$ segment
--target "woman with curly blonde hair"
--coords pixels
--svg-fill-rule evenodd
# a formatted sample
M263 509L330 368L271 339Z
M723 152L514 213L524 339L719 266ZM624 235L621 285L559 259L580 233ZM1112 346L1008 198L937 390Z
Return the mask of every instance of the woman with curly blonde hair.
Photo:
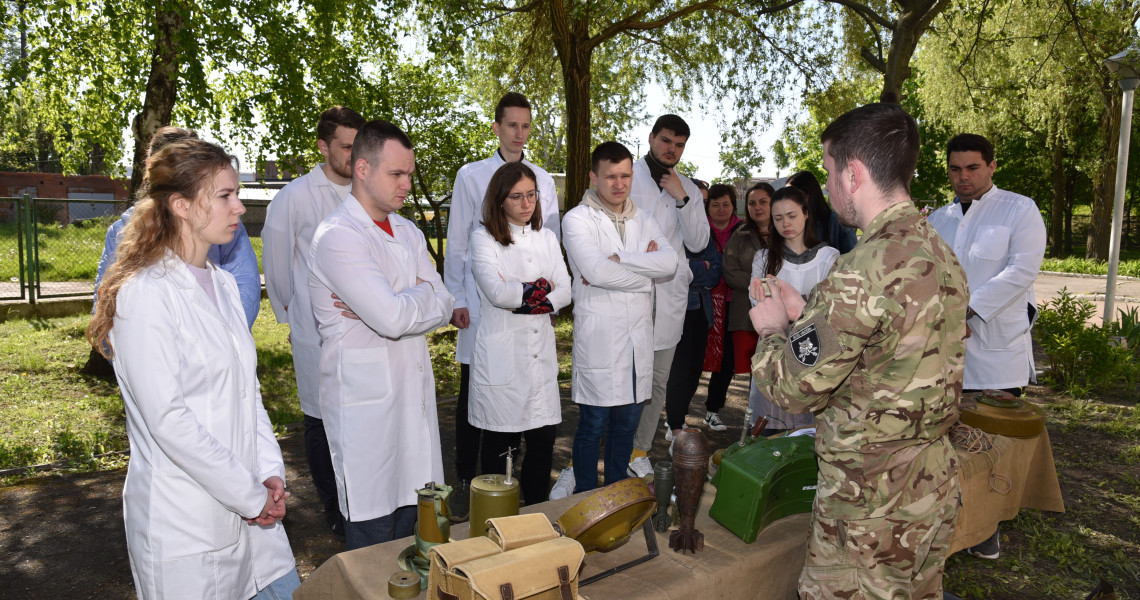
M89 342L113 362L125 405L131 456L123 494L128 553L139 598L272 597L289 594L298 583L291 551L280 520L285 514L284 466L261 396L256 375L256 349L248 328L234 277L206 260L209 247L232 240L245 210L239 199L235 159L216 144L188 138L168 145L150 157L143 191L123 235L117 258L102 282L94 316L87 330Z

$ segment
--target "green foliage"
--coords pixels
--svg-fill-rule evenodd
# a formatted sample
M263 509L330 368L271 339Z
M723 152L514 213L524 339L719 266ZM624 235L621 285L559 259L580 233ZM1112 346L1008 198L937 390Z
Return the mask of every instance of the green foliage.
M1043 304L1035 328L1038 340L1049 359L1049 379L1052 384L1075 398L1083 398L1091 392L1107 391L1122 385L1130 389L1135 386L1140 370L1130 350L1111 342L1111 336L1115 335L1110 327L1092 326L1087 323L1095 312L1095 306L1086 300L1076 298L1064 288L1058 297Z
M1117 310L1118 314L1117 319L1107 325L1106 328L1109 336L1123 338L1126 346L1136 354L1140 356L1140 310L1136 307L1130 307L1127 311L1122 308Z
M880 77L864 68L848 67L842 76L835 79L828 88L818 92L809 92L804 95L803 106L806 110L806 116L798 119L789 119L786 123L781 143L787 154L790 165L789 172L811 171L822 184L827 180L826 173L823 168L822 145L819 137L828 124L841 115L861 105L876 101L881 87Z
M1104 183L1115 162L1114 128L1110 122L1119 112L1119 89L1101 64L1104 58L1135 42L1135 25L1140 15L1140 1L1075 3L1071 0L966 0L953 3L937 18L914 60L923 76L921 103L929 119L952 132L971 132L987 136L995 144L998 168L994 178L996 185L1028 195L1057 217L1077 203L1095 203L1091 233L1097 239L1107 234L1112 191ZM1094 239L1088 251L1096 255L1101 242Z
M172 41L176 57L176 94L171 121L195 128L207 128L228 142L239 141L256 156L302 157L301 163L311 164L315 159L314 126L321 111L334 102L358 108L364 114L377 114L388 105L384 73L396 60L395 20L409 3L399 0L379 6L364 0L258 0L254 2L223 0L152 2L137 1L77 0L61 4L53 0L21 1L22 16L11 10L0 14L6 33L27 33L27 59L11 54L1 67L0 123L26 123L20 132L5 128L0 140L0 160L14 143L38 143L37 152L58 161L58 170L72 174L92 169L92 152L103 151L106 170L118 170L124 156L122 133L144 104L152 60L158 50L155 37L161 14L173 14L180 25ZM32 164L27 148L14 158Z
M763 156L757 147L755 140L748 139L741 142L729 145L722 145L719 156L724 170L721 176L721 180L731 182L740 179L748 180L759 172L765 161Z
M1064 258L1045 258L1042 263L1041 270L1046 271L1069 273L1100 275L1107 275L1107 262L1102 260L1072 256ZM1122 260L1118 264L1118 275L1140 278L1140 260Z

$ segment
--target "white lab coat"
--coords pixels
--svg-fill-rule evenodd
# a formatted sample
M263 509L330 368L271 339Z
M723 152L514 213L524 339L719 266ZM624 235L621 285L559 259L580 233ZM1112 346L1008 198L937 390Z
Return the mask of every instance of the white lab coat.
M603 211L583 203L567 212L563 220L563 240L571 267L574 317L572 400L576 403L597 406L617 406L646 400L650 397L653 371L652 279L675 273L677 254L655 221L639 208L633 219L626 222L624 243L612 221ZM644 251L651 240L656 241L659 250L649 253ZM616 263L607 258L616 253L622 262Z
M309 294L308 262L312 238L318 225L343 202L351 186L335 186L323 172L323 164L318 164L312 171L288 184L277 193L268 207L263 232L263 267L267 294L278 323L289 323L291 345L299 398L304 415L321 418L318 397L318 368L320 356L320 337Z
M454 185L448 221L447 244L445 249L444 280L448 290L455 299L455 308L468 308L471 321L469 328L458 330L456 344L456 361L465 364L471 364L475 338L480 317L480 303L477 285L471 268L470 255L471 238L474 232L481 227L483 202L489 182L496 171L506 163L498 150L487 159L466 164L458 171ZM561 234L557 190L552 177L544 170L524 158L522 162L533 170L536 175L544 228L552 231L558 240Z
M571 282L556 236L551 230L509 225L513 242L508 246L501 245L481 226L471 238L471 265L478 285L481 308L481 323L477 332L472 356L469 407L469 423L477 428L503 432L521 432L561 422L557 358L554 331L549 314L525 315L511 312L522 305L523 283L544 278L554 287L547 297L556 312L571 301Z
M967 275L970 295L969 306L978 314L967 321L973 334L967 339L963 387L967 389L1008 388L1024 386L1035 379L1029 306L1036 312L1033 283L1039 272L1046 246L1046 229L1038 208L1031 198L999 189L995 186L974 202L964 217L959 201L942 208L929 216L929 221L948 245L952 247Z
M416 504L416 490L426 483L444 481L432 366L425 334L449 322L454 302L429 259L424 236L411 222L393 213L388 216L395 237L390 236L376 225L351 193L342 205L321 223L313 239L310 260L310 291L322 341L320 365L320 403L337 483L340 509L347 520L364 521L389 515L398 507ZM333 305L334 292L361 320L347 318Z
M646 159L643 157L634 164L633 180L630 195L637 205L639 213L643 211L654 219L678 255L673 274L655 280L654 351L675 347L680 341L688 300L688 289L693 277L685 255L685 248L694 253L703 251L708 245L710 230L700 190L690 178L681 175L681 182L686 194L691 199L681 208L676 201L666 190L658 188L656 181L652 178Z
M110 341L115 352L113 360L125 407L131 456L123 493L124 516L129 555L137 593L140 598L246 598L296 567L281 523L265 528L247 524L244 519L258 516L268 499L262 482L272 476L286 478L281 454L261 398L256 373L256 350L246 322L235 279L227 272L210 266L218 307L212 302L183 261L170 252L164 260L132 277L120 290Z

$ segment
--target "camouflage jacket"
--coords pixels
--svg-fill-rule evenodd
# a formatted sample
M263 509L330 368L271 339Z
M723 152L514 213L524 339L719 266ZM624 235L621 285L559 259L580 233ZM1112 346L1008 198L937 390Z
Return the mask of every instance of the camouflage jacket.
M890 206L874 218L853 250L840 258L829 276L814 289L800 319L784 334L771 335L760 343L752 363L756 385L770 400L792 412L816 412L815 447L820 469L815 509L820 516L837 519L859 519L883 516L937 489L955 474L959 462L946 433L958 418L958 404L962 388L968 294L966 275L952 252L909 201Z

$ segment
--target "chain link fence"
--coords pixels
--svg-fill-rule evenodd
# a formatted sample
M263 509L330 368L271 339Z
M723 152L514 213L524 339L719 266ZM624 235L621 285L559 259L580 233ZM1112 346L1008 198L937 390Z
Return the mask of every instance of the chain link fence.
M28 241L25 229L25 219L22 213L23 205L18 197L0 198L0 301L15 300L23 300L27 298L25 265L25 251Z

